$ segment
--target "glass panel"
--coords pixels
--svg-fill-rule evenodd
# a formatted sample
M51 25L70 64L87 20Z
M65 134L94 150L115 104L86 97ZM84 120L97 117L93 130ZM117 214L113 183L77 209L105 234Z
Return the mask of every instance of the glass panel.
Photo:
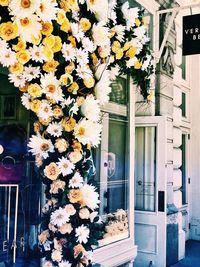
M135 209L145 211L155 211L156 193L155 189L156 179L155 171L156 169L156 145L155 141L156 129L155 127L136 127L135 136L135 187L136 191L135 200Z
M182 72L182 79L185 80L186 80L186 56L182 56L182 62L181 66Z
M183 117L186 117L186 95L183 91L182 93L182 102L181 106L182 114Z
M187 203L186 192L186 136L184 133L182 136L182 147L181 145L182 151L182 164L181 168L182 174L182 203L183 205Z
M127 101L126 82L126 80L122 78L117 78L117 80L111 83L112 90L110 94L110 102L112 102L123 105L126 105Z

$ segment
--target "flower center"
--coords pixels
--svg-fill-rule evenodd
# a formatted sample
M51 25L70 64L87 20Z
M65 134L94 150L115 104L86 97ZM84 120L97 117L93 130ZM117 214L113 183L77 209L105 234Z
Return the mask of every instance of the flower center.
M24 8L29 8L31 5L31 1L29 0L21 0L21 6Z
M49 149L49 145L45 143L43 144L42 144L40 148L41 148L41 150L45 152L46 151Z
M20 21L21 25L25 27L29 25L30 23L29 19L26 17L27 18L20 19Z
M85 128L81 127L79 129L79 135L84 135L85 133Z
M55 85L49 85L47 86L48 92L53 93L57 90L56 89Z

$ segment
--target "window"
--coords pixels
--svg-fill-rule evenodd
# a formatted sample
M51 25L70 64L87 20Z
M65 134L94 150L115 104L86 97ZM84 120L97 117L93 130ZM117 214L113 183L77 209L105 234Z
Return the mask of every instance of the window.
M187 203L187 195L186 186L187 182L186 171L186 142L187 144L186 139L187 138L186 134L182 134L182 144L181 148L182 152L182 164L181 168L182 174L182 189L181 187L182 195L182 203L183 205Z
M136 210L149 211L155 211L155 184L156 153L155 134L156 136L156 127L152 126L148 126L146 127L136 127L135 140L135 187L136 191L135 208Z
M181 106L182 114L183 117L186 117L186 93L182 92L182 102Z
M181 66L182 72L182 79L185 80L186 80L186 56L182 56L182 62Z
M107 230L106 237L103 244L107 244L125 238L129 237L128 224L128 199L129 195L128 190L129 176L128 172L129 168L129 156L128 151L129 147L128 120L127 111L128 113L127 104L127 92L128 94L127 85L127 80L123 78L118 78L112 85L112 91L110 97L110 102L102 111L102 120L103 126L101 146L94 151L94 155L96 171L95 181L99 191L101 203L100 206L100 213L104 219L107 225ZM118 227L116 233L112 232L112 227L114 231L114 225Z

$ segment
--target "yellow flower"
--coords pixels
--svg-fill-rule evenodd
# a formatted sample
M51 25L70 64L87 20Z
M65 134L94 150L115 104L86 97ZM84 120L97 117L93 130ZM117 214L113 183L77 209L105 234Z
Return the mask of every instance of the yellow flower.
M60 173L58 166L57 167L56 163L52 162L50 164L45 167L44 172L45 176L51 180L54 181L52 180L56 180Z
M126 51L127 51L131 46L130 42L126 42L124 45L123 50Z
M59 12L57 14L57 23L61 25L63 24L66 19L65 11L63 10L59 10Z
M43 70L47 72L55 72L57 67L59 64L59 62L53 59L53 60L46 62L43 66Z
M8 6L9 2L9 0L0 0L0 6Z
M37 45L39 45L41 41L42 37L41 33L38 38L34 37L32 34L31 39L32 44Z
M0 24L0 37L5 40L8 41L12 39L15 39L17 36L18 32L18 28L17 28L16 24L13 23L9 21L9 22L4 23Z
M42 91L40 86L36 83L32 84L31 83L28 87L28 92L32 97L37 98L35 97L40 97L42 95Z
M140 69L142 67L142 63L138 60L137 60L134 65L135 70L136 69Z
M41 105L41 101L37 99L36 99L32 101L31 104L31 110L36 113L38 113L39 110Z
M85 251L84 247L80 244L79 244L75 246L74 245L73 251L74 249L74 257L77 258L81 252L83 254Z
M44 38L43 41L44 46L49 47L47 48L52 48L55 44L55 36L54 35L50 35L50 36Z
M22 50L18 52L17 51L16 56L19 62L20 63L24 65L25 64L30 60L30 53L26 50Z
M52 23L48 22L42 22L42 28L41 32L42 34L47 36L51 35L51 34L53 31L53 27Z
M23 72L23 65L22 64L18 62L19 63L16 63L13 65L9 67L9 71L14 74L19 74Z
M36 133L41 131L42 130L42 126L40 122L39 121L35 121L37 122L34 122L33 127L34 125L34 132Z
M82 200L82 194L80 190L78 189L72 189L68 194L69 201L72 203L77 203Z
M66 12L70 11L69 7L68 0L61 0L60 5L61 8Z
M123 49L119 49L116 54L115 56L117 60L118 58L118 60L121 59L123 56Z
M27 49L26 48L26 42L25 42L19 38L18 39L18 43L17 44L12 46L13 50L18 51Z
M66 73L64 74L60 77L60 82L62 86L69 86L73 81L73 76L69 75L71 74Z
M76 39L72 36L70 36L66 39L70 41L73 47L76 47Z
M137 48L132 46L132 47L129 48L126 52L126 56L130 58L132 58L136 55L137 49Z
M65 67L65 71L70 74L72 73L75 68L75 64L73 62L69 62L71 63Z
M58 119L63 116L63 111L61 107L57 106L56 105L53 109L53 116L57 119Z
M86 18L81 18L80 23L79 21L80 25L80 26L83 31L84 32L88 31L91 27L91 25L90 21Z
M50 116L48 119L44 119L44 120L40 118L39 117L39 121L42 125L46 126L50 125L49 124L52 120L52 119ZM38 108L38 110L39 110L39 109Z
M23 92L27 92L29 84L27 83L26 82L25 86L21 87L19 87L19 91Z
M92 62L93 60L93 65L97 65L98 63L98 59L95 53L92 53L91 56Z
M53 48L52 46L52 51L55 53L60 51L62 47L62 41L60 37L59 36L55 36L55 42Z
M149 90L147 98L147 101L152 102L154 98L155 94L153 93L156 92L152 89L150 90Z
M48 47L44 47L43 51L46 61L51 61L53 59L54 55L53 51L51 51L53 50Z
M95 81L93 77L86 79L83 80L84 85L88 88L92 88L94 86L95 82Z
M79 85L75 82L74 81L70 87L68 87L68 92L72 93L73 94L77 94L78 88L79 90Z
M60 28L61 30L67 33L69 32L71 28L69 20L66 18L66 19L62 24Z
M117 53L120 48L121 50L121 45L119 41L114 41L111 48L114 53Z
M135 22L136 26L139 27L141 23L141 21L137 18L136 17Z
M67 132L71 132L74 128L76 124L76 120L75 119L71 117L69 119L68 117L62 120L62 125L65 131Z
M72 146L75 151L81 151L82 150L82 146L81 143L75 140L74 139L73 144Z

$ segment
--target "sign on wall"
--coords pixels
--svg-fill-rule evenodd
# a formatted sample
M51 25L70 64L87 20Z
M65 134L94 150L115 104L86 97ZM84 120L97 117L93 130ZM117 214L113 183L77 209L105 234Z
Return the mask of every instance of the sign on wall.
M183 55L187 55L200 54L200 14L197 14L195 15L184 16L183 18Z

